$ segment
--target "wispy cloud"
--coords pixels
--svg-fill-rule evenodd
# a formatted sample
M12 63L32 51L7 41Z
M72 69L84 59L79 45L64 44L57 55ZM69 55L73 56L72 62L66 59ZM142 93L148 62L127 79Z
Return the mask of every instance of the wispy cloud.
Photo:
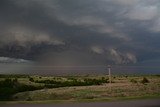
M12 58L6 57L0 57L0 63L31 63L32 61L21 59Z

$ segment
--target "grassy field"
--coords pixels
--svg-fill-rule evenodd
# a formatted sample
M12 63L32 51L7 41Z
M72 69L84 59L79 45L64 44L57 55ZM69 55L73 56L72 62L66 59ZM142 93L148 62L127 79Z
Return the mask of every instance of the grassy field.
M16 78L18 84L23 84L36 87L40 87L38 88L32 88L34 89L30 91L23 90L20 92L17 91L10 96L10 100L13 101L30 101L32 102L37 101L41 102L42 101L51 101L55 102L60 101L66 101L70 102L75 101L110 101L122 99L127 99L148 98L153 98L160 97L160 77L159 75L145 76L113 76L112 79L112 84L108 83L108 77L104 75L101 75L97 76L77 76L51 77L37 76L17 77L5 77L1 76L0 81L5 81L6 78L14 79Z

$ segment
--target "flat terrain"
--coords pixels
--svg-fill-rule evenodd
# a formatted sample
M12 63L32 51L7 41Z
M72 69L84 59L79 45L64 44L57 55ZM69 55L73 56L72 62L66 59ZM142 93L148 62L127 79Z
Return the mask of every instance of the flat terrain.
M60 104L17 104L5 105L1 105L1 107L160 107L160 99L153 99L151 100L142 100L130 101L126 101L110 102L102 102L86 103L74 103L70 104L72 103Z

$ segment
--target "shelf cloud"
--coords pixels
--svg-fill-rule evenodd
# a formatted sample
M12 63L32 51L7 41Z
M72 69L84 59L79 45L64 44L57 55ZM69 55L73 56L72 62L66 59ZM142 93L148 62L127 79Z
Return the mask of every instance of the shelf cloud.
M146 61L155 59L160 58L160 35L160 14L159 16L160 8L160 4L159 0L82 0L21 0L0 0L0 58L7 57L14 58L37 61L37 62L42 61L42 63L46 56L55 63L52 63L56 65L55 59L58 62L66 62L70 60L74 61L70 64L76 63L88 64L104 64L108 63L115 64L133 64ZM63 57L67 59L68 60L63 61Z

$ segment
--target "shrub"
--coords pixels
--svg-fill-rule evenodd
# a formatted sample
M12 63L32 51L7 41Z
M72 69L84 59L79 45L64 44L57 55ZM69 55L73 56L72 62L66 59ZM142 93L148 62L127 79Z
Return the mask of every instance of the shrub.
M34 82L34 79L30 77L29 80L29 81Z
M125 74L125 78L128 78L127 74L126 76Z
M16 78L12 80L14 81L12 82L17 83L18 81L18 79Z
M142 84L149 83L149 80L145 77L144 76L141 82Z
M130 82L132 83L136 83L138 82L134 79L131 79Z

